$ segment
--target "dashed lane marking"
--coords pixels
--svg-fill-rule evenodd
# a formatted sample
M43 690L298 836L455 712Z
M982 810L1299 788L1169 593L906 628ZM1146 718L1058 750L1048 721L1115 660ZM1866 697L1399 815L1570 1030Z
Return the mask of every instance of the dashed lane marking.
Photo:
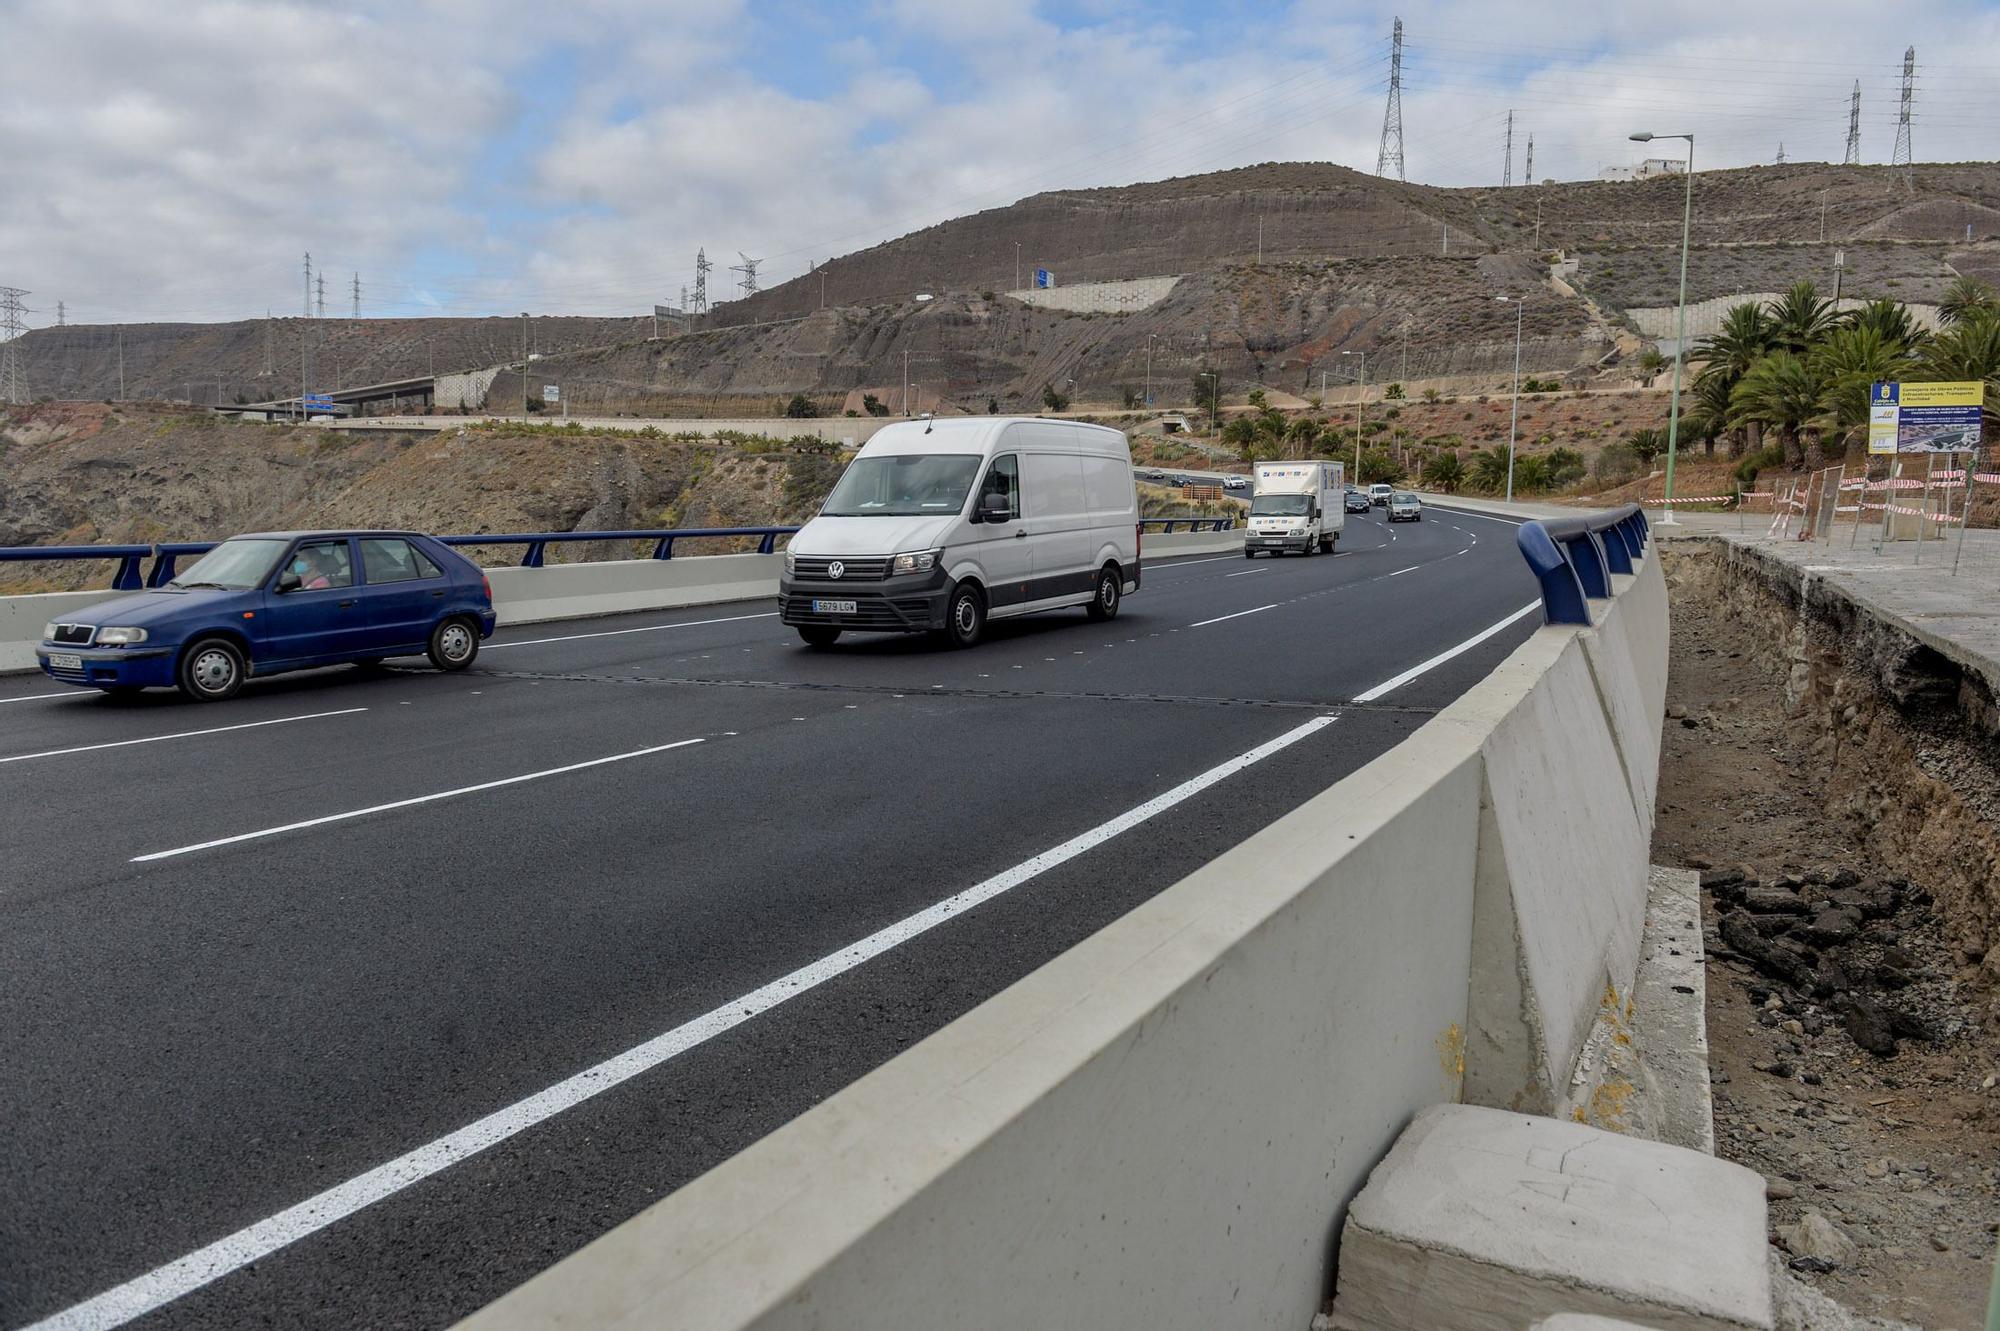
M300 721L355 714L369 710L365 706L331 711L151 736L0 757L0 764L5 764L110 749L260 728Z

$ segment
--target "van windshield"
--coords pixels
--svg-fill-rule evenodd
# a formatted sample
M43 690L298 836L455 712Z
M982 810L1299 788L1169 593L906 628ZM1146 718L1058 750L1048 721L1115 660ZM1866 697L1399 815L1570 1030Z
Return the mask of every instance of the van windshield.
M824 516L906 516L955 513L961 509L983 459L975 454L902 454L857 458L837 482L820 513Z
M1252 499L1250 511L1253 516L1299 516L1310 512L1310 496L1302 494L1265 494L1256 496Z

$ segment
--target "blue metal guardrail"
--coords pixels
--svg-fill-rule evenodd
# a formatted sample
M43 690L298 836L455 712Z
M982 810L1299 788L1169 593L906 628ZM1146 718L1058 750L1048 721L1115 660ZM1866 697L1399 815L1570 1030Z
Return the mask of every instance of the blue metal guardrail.
M758 538L757 553L774 553L776 538L798 532L797 526L660 529L527 533L487 533L439 537L442 543L451 546L525 546L520 566L543 567L548 544L602 541L653 541L653 559L672 559L675 540L702 538ZM207 553L217 542L182 542L157 544L0 547L0 562L83 560L118 560L111 586L115 590L137 590L143 587L160 587L175 577L178 559ZM1172 532L1178 524L1186 524L1189 531L1219 531L1233 528L1234 518L1142 518L1142 525ZM142 567L150 559L150 570Z
M1650 538L1648 522L1638 504L1628 504L1621 508L1563 518L1535 520L1524 523L1517 530L1517 544L1541 586L1546 623L1587 625L1591 622L1587 599L1611 596L1611 574L1630 574Z

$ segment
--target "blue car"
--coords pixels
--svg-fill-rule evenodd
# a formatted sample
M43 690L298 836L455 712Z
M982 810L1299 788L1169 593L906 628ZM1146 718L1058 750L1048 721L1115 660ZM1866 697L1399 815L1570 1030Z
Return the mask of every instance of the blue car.
M372 664L390 656L426 654L439 670L458 671L470 666L496 625L489 582L479 567L430 536L394 531L316 531L245 534L222 542L164 586L98 603L73 618L47 625L36 655L45 674L62 682L123 694L150 687L176 687L192 699L217 702L232 697L249 677L344 663Z

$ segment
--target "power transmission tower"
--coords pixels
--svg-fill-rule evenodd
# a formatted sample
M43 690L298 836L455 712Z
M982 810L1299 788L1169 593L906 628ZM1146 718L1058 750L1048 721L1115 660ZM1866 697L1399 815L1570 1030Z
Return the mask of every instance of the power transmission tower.
M359 281L358 272L355 272L352 279L352 304L351 317L358 319L360 314L360 305L361 285Z
M1378 156L1377 175L1387 175L1392 165L1399 180L1405 180L1404 138L1402 116L1401 80L1403 44L1403 23L1398 16L1393 25L1390 71L1386 108Z
M1524 165L1524 185L1532 186L1534 182L1534 171L1533 167L1534 151L1534 140L1531 133L1527 138Z
M751 258L739 251L739 258L743 261L741 265L731 266L730 271L744 274L738 285L745 299L758 291L757 276L757 268L761 260Z
M1785 150L1782 141L1780 141L1775 159L1775 163L1780 165L1785 164L1786 160Z
M27 404L29 397L25 376L19 357L17 343L25 332L22 298L29 294L27 290L0 286L0 402L15 405Z
M1503 187L1512 186L1512 149L1514 113L1511 109L1507 114L1505 136L1505 161L1503 169Z
M65 302L58 300L56 326L61 327L66 326L66 307Z
M323 272L316 276L317 304L316 318L325 318L325 285Z
M313 312L312 305L313 283L312 263L310 252L306 252L304 258L304 294L303 317L311 319Z
M271 377L275 374L274 351L274 330L270 311L267 307L265 335L266 366L261 377Z
M1857 79L1853 85L1850 107L1844 165L1860 165L1860 105L1861 93L1860 84Z
M712 262L706 259L705 249L698 249L696 264L696 277L690 312L704 315L708 310L707 277L713 266Z
M1892 158L1892 165L1904 167L1906 182L1913 186L1913 158L1911 134L1911 122L1914 76L1914 46L1906 48L1903 64L1900 103L1897 133Z

